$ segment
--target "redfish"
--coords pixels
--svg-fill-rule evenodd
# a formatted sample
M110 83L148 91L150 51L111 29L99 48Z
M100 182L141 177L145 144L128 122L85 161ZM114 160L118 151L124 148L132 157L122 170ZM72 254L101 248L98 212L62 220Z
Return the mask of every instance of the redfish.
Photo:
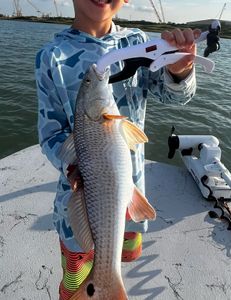
M120 114L112 94L111 88L108 83L109 77L109 70L102 75L98 74L93 64L84 77L77 96L73 135L63 144L62 157L69 163L77 158L77 163L83 182L83 186L73 193L68 206L70 221L75 237L84 252L88 252L93 246L95 251L93 266L89 275L74 295L70 300L121 300L128 299L121 275L121 258L125 226L126 210L135 222L147 219L155 219L156 214L154 209L134 185L132 178L132 165L130 149L134 150L137 143L147 142L147 137L140 129ZM67 148L73 155L68 156ZM69 141L73 138L74 144Z

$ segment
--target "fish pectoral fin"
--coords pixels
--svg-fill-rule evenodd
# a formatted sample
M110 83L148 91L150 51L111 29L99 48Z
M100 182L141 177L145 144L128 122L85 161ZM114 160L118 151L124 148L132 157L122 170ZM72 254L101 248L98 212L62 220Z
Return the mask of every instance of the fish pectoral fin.
M148 138L144 132L137 126L133 123L127 120L123 120L121 123L121 132L127 144L131 150L136 151L136 149L135 145L138 144L148 142Z
M156 211L148 201L146 197L139 191L137 187L134 187L133 197L131 202L129 203L128 208L128 212L131 218L134 222L139 222L148 219L152 219L153 221L156 217Z
M94 245L90 228L88 218L86 206L84 196L84 192L83 188L79 188L76 192L73 192L67 205L67 213L69 218L72 231L74 236L82 250L87 253L88 252L92 249Z
M126 119L127 117L126 116L118 115L104 114L103 113L103 118L107 120L122 119Z
M62 146L59 152L58 153L58 157L68 165L75 165L76 163L77 158L76 156L76 152L74 144L74 140L73 133L71 133L65 141Z

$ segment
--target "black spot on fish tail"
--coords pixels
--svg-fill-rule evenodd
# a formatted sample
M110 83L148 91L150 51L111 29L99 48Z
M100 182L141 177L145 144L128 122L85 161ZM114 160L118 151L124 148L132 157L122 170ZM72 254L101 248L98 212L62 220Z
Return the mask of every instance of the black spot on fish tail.
M95 291L94 285L91 283L87 286L87 292L88 296L92 297L94 295Z

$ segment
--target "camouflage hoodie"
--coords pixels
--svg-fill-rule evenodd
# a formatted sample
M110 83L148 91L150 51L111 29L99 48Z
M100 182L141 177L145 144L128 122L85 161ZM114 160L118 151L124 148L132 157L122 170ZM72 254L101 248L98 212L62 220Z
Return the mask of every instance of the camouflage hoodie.
M121 28L112 24L111 32L99 39L83 32L69 28L56 35L53 41L45 45L38 53L36 57L36 78L38 99L39 103L38 122L39 142L43 152L51 162L60 172L60 176L54 206L54 223L61 239L69 250L76 251L81 251L73 237L67 214L67 205L71 192L69 183L65 175L67 166L60 160L57 154L64 141L73 129L74 113L77 93L84 74L90 65L95 62L104 54L112 50L145 42L148 38L146 34L138 29L131 29ZM113 84L113 94L121 114L126 116L143 130L145 118L146 102L149 91L152 98L165 103L184 104L190 100L195 93L196 83L194 69L187 79L178 84L174 83L170 75L163 69L153 73L143 67L138 69L133 77ZM136 153L132 153L133 169L133 179L138 188L144 192L144 145L138 145ZM147 231L147 222L136 224L131 221L126 224L126 231ZM111 74L119 73L123 66L123 62L118 62L110 66Z

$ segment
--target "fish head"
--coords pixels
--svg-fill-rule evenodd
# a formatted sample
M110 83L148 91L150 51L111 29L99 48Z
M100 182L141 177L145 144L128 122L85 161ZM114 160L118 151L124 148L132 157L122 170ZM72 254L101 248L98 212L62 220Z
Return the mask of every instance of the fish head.
M82 81L79 91L77 99L77 104L76 109L82 114L83 114L93 121L97 121L101 120L103 115L106 114L118 113L118 109L112 94L112 87L108 84L109 78L109 69L106 70L104 74L97 73L96 65L92 65L88 70L85 75Z

